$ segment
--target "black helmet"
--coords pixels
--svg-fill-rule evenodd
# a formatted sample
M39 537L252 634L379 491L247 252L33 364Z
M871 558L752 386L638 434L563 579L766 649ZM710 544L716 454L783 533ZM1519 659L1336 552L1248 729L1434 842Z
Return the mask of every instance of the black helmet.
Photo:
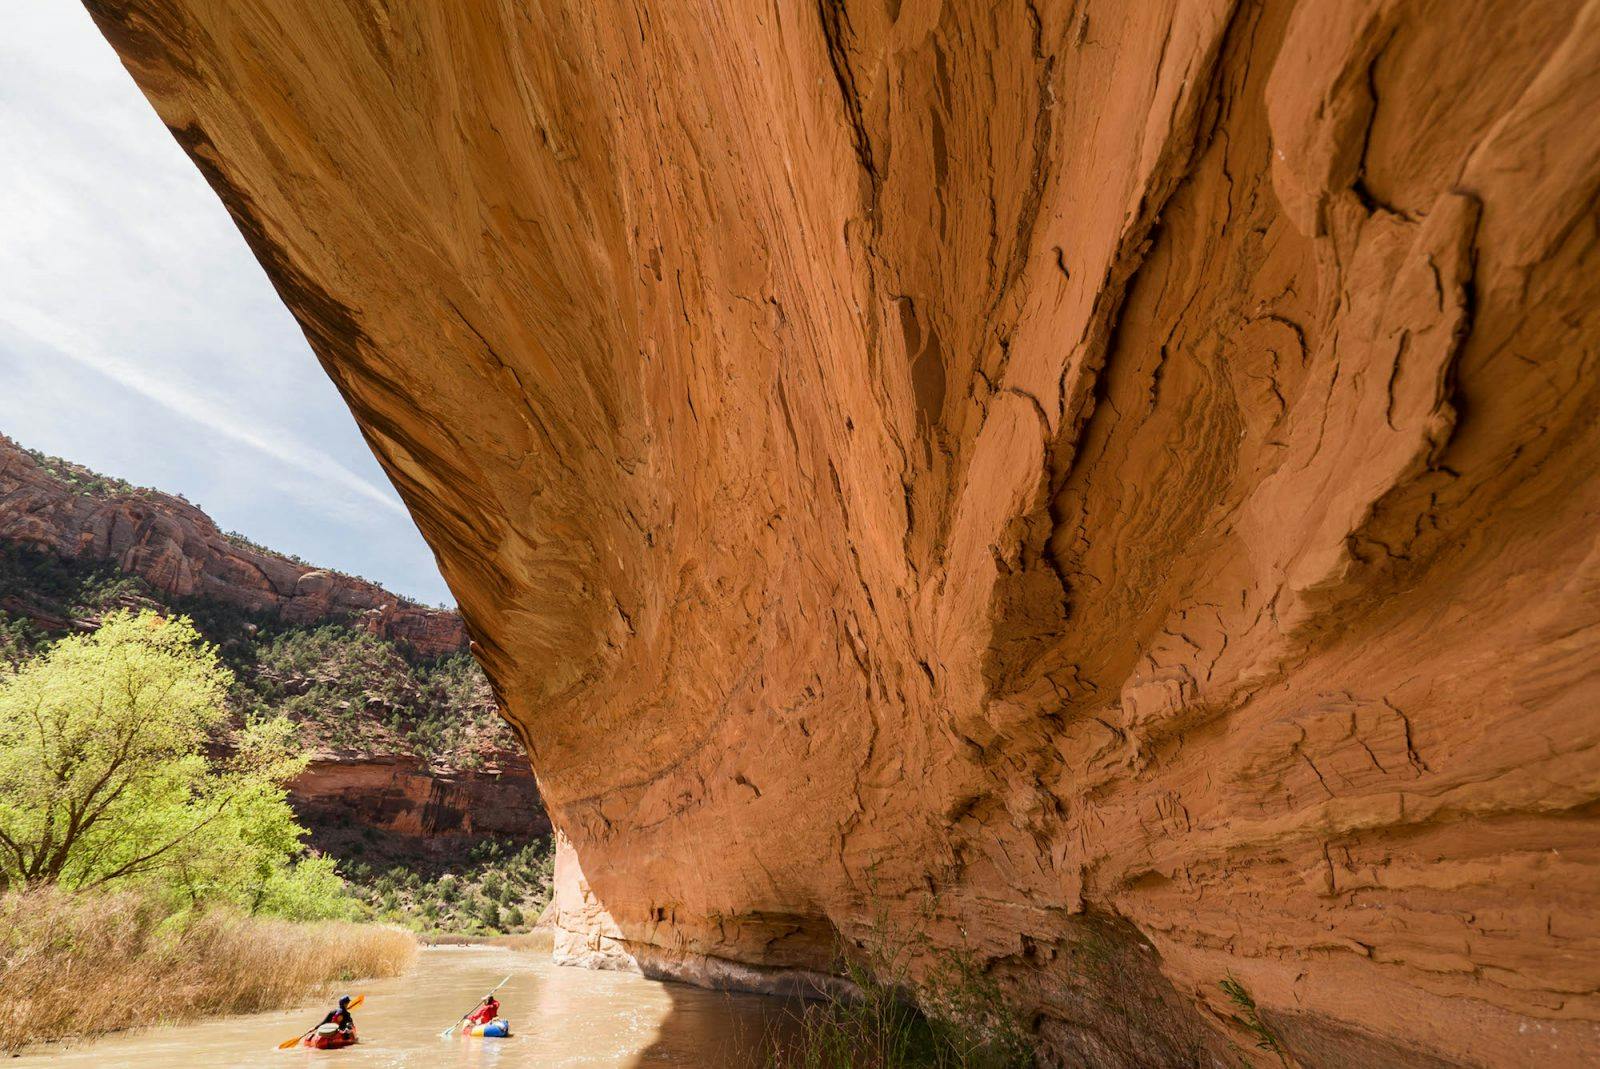
M351 1001L351 997L347 995L344 995L339 998L338 1003L341 1009L345 1008L347 1004Z

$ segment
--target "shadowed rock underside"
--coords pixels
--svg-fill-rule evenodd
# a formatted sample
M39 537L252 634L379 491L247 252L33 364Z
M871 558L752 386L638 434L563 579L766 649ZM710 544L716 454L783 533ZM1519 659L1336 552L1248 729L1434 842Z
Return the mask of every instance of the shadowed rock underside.
M923 954L970 952L1001 978L1061 1064L1276 1064L1218 984L1230 974L1299 1065L1580 1064L1600 1046L1600 892L1596 374L1600 335L1600 3L1577 0L1208 0L426 3L400 0L88 0L102 31L240 224L439 556L484 664L531 751L548 807L576 851L561 864L562 952L718 980L766 969L827 969L834 944L915 932Z

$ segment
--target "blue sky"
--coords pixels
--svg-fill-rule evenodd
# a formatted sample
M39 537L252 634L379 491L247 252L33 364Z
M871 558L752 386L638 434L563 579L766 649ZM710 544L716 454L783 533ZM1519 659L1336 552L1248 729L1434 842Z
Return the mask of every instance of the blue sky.
M0 430L22 443L143 485L183 494L210 513L219 525L319 564L366 576L428 602L452 601L425 544L356 430L353 420L215 196L167 132L80 5L70 0L5 0L0 5Z

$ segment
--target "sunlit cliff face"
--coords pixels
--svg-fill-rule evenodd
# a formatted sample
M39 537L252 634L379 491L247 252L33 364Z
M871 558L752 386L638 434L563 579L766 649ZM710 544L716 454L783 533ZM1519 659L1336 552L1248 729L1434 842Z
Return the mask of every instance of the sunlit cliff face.
M238 220L438 554L497 690L528 742L548 805L582 863L563 883L560 920L573 951L714 980L736 965L826 969L837 942L902 942L922 968L955 952L987 965L1060 1061L1101 1065L1208 1064L1261 1053L1217 982L1232 974L1281 1044L1304 1065L1578 1064L1600 1034L1597 860L1595 449L1600 6L1578 2L1123 2L438 5L315 0L96 0L88 5L159 112Z

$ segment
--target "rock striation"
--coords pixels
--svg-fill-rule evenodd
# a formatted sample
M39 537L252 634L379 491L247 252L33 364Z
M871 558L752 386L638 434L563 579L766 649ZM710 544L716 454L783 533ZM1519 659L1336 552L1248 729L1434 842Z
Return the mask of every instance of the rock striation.
M1583 1065L1600 1046L1600 549L1600 375L1600 4L1592 0L846 0L698 5L642 0L457 5L371 0L86 0L108 40L238 222L441 559L482 661L532 754L547 805L566 838L557 921L567 953L717 980L749 968L827 970L835 946L901 940L926 976L942 954L970 955L1002 985L1061 1065L1277 1064L1263 1033L1299 1066Z
M405 645L424 658L464 651L468 641L459 615L410 603L374 583L293 560L224 534L206 514L183 499L154 490L110 483L84 468L61 461L59 471L0 434L0 542L22 544L63 557L110 561L166 596L206 598L252 612L277 614L289 623L308 624L335 620Z
M349 825L446 845L454 840L481 840L493 838L520 843L551 831L539 797L536 782L522 753L491 755L485 763L475 768L434 768L405 754L322 754L289 786L297 815L317 832Z

